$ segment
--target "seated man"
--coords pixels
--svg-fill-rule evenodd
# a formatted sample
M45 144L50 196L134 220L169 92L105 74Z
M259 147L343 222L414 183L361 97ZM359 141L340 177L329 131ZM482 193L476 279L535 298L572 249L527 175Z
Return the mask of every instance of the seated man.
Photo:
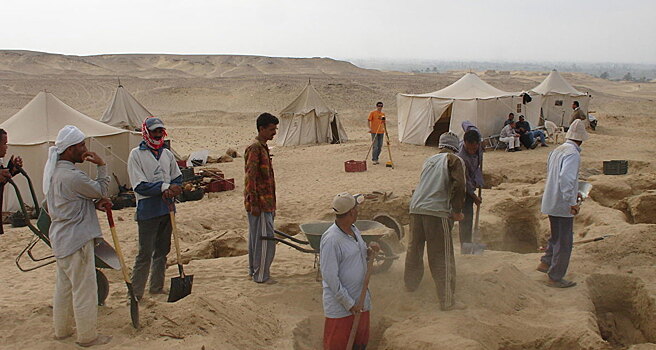
M533 148L537 147L538 141L542 147L548 147L545 140L545 133L539 129L531 130L532 128L529 122L525 120L524 116L520 114L519 119L520 120L517 124L519 128L521 122L523 122L522 126L526 128L528 134L530 134L532 139L531 147Z
M514 113L510 112L512 113L509 113L508 117L509 118L504 121L504 126L508 125L509 124L514 121Z
M516 121L511 121L508 125L504 126L500 133L499 137L499 141L506 143L508 145L507 152L513 152L520 151L520 135L516 133L515 129L516 127Z
M519 120L516 124L516 130L520 137L520 142L528 149L533 149L537 147L537 141L532 133L530 128L530 124L526 121L523 115L519 115Z

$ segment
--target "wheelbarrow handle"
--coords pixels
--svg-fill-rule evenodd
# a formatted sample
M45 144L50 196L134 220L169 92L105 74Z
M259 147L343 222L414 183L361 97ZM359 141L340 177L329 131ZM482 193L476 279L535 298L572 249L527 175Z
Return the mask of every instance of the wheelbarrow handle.
M262 239L267 240L276 241L289 246L299 251L306 253L314 253L316 254L320 252L313 249L307 249L299 246L295 244L279 238L275 237L268 237L264 236L266 237L262 237Z
M285 233L278 230L274 230L275 233L293 241L297 243L305 245L309 245L310 243L307 241L302 240L294 237L290 235Z

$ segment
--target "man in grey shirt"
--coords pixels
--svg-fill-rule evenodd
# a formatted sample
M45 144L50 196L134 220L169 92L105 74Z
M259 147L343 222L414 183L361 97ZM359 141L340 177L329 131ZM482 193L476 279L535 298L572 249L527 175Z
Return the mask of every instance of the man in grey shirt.
M359 231L354 224L357 219L357 205L365 199L362 195L354 196L346 192L337 195L333 201L333 210L336 215L335 223L322 235L320 247L320 268L323 280L323 303L325 318L324 337L323 341L324 349L346 349L355 314L362 312L353 348L364 349L368 343L369 333L369 311L371 307L370 295L368 291L362 304L358 300L363 287L367 265L368 248ZM373 241L372 246L377 244Z
M49 213L52 222L49 231L49 236L56 261L56 283L53 304L53 311L55 338L60 340L70 337L73 333L73 319L77 330L77 343L84 347L105 344L111 340L110 336L98 335L96 331L97 315L97 290L94 255L94 241L103 237L95 210L110 202L107 198L109 179L104 161L96 153L87 151L84 134L74 126L69 125L60 130L54 146L50 147L47 162L44 169L44 191L46 195ZM85 173L75 167L75 163L80 163L87 161L97 164L97 177L94 181Z

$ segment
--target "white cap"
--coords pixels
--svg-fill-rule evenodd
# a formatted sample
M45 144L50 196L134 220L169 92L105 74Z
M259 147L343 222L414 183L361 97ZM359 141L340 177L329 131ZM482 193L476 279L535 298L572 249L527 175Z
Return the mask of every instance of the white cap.
M566 135L566 139L578 141L585 141L590 137L585 127L584 121L579 119L575 119L571 124Z
M364 196L361 194L352 195L346 191L335 196L332 204L332 208L335 214L339 215L344 214L348 212L352 209L358 204L361 204L364 200Z

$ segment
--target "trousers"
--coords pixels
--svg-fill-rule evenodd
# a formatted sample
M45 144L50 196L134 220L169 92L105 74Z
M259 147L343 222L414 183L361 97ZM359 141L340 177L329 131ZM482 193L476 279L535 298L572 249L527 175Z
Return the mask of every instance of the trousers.
M548 272L549 278L554 281L561 281L566 274L570 259L573 246L573 227L574 217L568 217L549 216L550 225L551 229L551 233L545 253L541 258L541 262L550 266Z
M373 144L372 157L372 161L377 161L379 160L379 156L382 150L383 142L383 138L384 134L379 134L371 133L372 140Z
M442 308L451 307L455 302L454 298L456 275L451 231L453 224L450 219L422 214L410 214L410 225L411 235L406 255L404 277L405 286L410 292L417 289L423 277L424 268L423 264L424 246L427 245L428 262Z
M98 301L95 269L94 244L92 238L84 246L72 254L63 258L56 259L56 281L53 305L54 332L56 337L63 338L73 334L73 320L77 330L77 342L86 343L95 340L97 336L97 307Z
M255 216L248 213L249 231L249 244L248 248L249 256L249 272L255 282L261 283L267 281L270 277L270 267L273 261L275 254L276 242L270 240L262 239L262 237L274 237L274 212L262 212L259 216Z
M324 350L342 350L346 349L353 324L355 316L351 315L343 318L326 318L324 326L323 347ZM369 340L370 322L370 312L366 311L361 314L360 319L356 333L353 349L362 350L366 349Z
M157 217L145 220L138 221L139 239L139 251L135 261L132 279L133 290L137 299L142 299L144 292L146 283L150 274L150 283L149 290L152 292L160 292L164 287L167 256L170 251L172 227L169 214Z

